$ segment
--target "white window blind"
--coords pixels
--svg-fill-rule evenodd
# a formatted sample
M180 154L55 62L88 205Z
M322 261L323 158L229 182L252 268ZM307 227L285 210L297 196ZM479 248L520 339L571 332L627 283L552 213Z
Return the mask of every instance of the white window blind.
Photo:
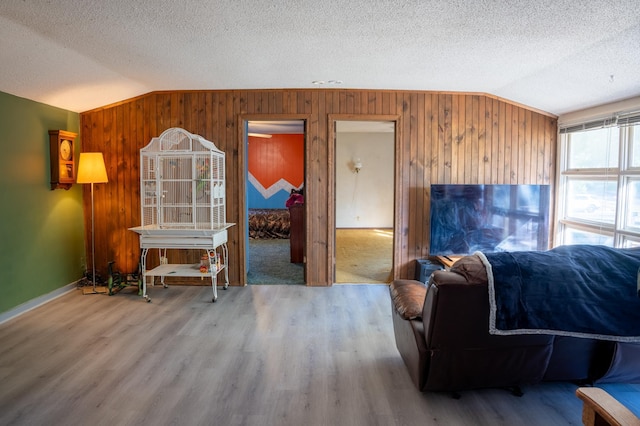
M640 111L631 112L622 114L571 125L563 127L561 125L558 133L563 134L572 133L609 127L616 126L620 127L640 124Z

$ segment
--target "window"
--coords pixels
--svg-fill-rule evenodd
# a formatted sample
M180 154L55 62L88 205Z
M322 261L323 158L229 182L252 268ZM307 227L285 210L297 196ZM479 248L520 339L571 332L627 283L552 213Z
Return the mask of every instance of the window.
M630 145L631 147L631 168L640 168L640 131L637 131L637 125L636 127L636 131L632 132L632 137Z
M598 244L616 247L640 247L640 114L636 113L609 119L560 129L560 167L558 191L557 219L555 245L582 244Z

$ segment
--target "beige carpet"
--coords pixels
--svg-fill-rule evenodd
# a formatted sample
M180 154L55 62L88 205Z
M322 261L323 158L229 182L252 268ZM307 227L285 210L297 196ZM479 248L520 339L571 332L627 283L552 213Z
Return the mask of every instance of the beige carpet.
M393 240L393 229L345 229L336 229L336 283L387 283L391 280Z

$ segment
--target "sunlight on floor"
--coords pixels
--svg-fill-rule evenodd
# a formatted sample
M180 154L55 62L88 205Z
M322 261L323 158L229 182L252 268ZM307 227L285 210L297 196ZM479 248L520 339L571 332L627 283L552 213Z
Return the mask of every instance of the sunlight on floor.
M393 229L345 229L336 229L336 270L335 283L389 283L392 277L393 235Z
M385 229L373 229L372 231L373 233L382 237L394 238L393 237L393 230Z

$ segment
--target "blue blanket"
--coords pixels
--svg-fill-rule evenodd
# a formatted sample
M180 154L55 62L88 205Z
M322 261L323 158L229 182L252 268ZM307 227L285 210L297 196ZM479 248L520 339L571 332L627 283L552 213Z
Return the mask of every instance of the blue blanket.
M521 252L477 253L486 266L489 284L490 316L490 333L502 335L517 334L551 334L595 338L615 341L640 342L640 299L639 290L640 249L615 249L602 246L574 245L560 247L542 252Z

